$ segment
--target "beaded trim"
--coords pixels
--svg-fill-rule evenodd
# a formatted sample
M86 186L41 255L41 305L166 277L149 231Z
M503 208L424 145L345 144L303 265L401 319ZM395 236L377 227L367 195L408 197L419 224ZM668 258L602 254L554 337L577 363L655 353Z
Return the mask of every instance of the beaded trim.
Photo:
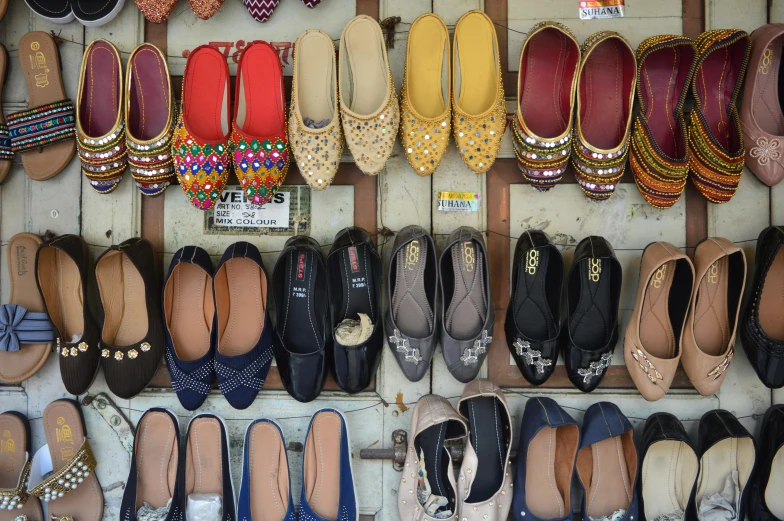
M41 147L72 138L75 134L75 112L73 104L70 98L57 102L14 113L8 116L7 123L11 141L12 152L22 152Z
M91 137L78 130L77 148L82 165L82 172L89 179L92 188L99 193L108 193L113 191L122 179L127 164L127 149L124 138L125 125L121 122L111 133L99 138Z
M245 196L251 204L260 206L270 202L285 179L289 166L288 142L284 131L281 136L261 141L253 139L248 142L235 126L232 138L236 144L233 150L233 160L234 170L245 192Z
M8 128L5 123L0 123L0 161L5 160L11 160L13 157L13 153L11 145L11 140Z
M29 494L40 498L47 502L62 497L69 492L76 489L94 470L97 464L96 460L91 450L89 443L85 440L70 462L58 471L53 473L47 478L29 490Z
M128 149L128 162L132 176L142 194L146 196L154 196L163 192L176 177L172 149L172 141L174 134L174 128L172 124L166 131L164 135L153 141L138 141L133 139L130 133L126 132L126 142Z
M32 465L29 455L22 468L16 488L10 489L0 489L0 509L5 509L10 510L17 509L21 509L29 498L27 487Z
M544 138L534 135L528 129L519 106L519 98L517 112L512 129L515 153L519 167L525 179L529 181L534 188L543 192L547 191L560 181L567 168L569 157L569 152L572 145L573 110L570 111L568 124L563 134L552 138ZM536 24L530 29L524 43L520 58L521 66L518 70L523 71L522 62L526 47L536 33L546 29L554 29L571 39L578 54L578 64L580 57L580 48L572 32L563 24L551 21L544 21ZM570 100L574 103L578 75L575 69L571 87ZM518 74L518 86L521 81Z

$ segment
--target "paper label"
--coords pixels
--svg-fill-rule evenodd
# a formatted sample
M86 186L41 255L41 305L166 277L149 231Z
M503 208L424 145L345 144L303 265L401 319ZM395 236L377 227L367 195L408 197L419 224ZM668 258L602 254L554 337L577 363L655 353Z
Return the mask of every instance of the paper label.
M205 212L204 233L216 235L281 235L308 234L310 229L310 188L306 186L281 186L272 201L260 207L251 205L245 196L241 187L237 185L229 185L221 194L214 208Z
M624 17L625 0L578 0L579 16L581 20L616 18Z
M439 192L438 197L438 211L466 212L477 212L479 207L480 197L479 193L465 192Z

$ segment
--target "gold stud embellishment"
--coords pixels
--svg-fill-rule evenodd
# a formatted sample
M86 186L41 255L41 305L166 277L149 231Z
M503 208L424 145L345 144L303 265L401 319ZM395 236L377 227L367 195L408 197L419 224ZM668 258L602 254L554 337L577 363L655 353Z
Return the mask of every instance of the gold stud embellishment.
M148 352L151 348L151 344L148 343L148 342L144 342L140 345L140 349L144 352Z
M131 359L136 359L138 355L138 352L134 349L132 349L128 351L128 357Z
M70 355L74 357L75 357L78 355L78 351L76 347L71 347L70 350Z
M85 342L80 342L78 345L78 350L82 352L86 352L88 349L88 344Z
M109 349L102 349L101 352L101 356L104 358L108 358L110 357L110 353Z
M117 351L116 353L115 351L114 357L117 361L121 361L122 360L124 355L123 354L121 351Z
M69 356L69 349L66 347L62 347L61 354L65 357Z

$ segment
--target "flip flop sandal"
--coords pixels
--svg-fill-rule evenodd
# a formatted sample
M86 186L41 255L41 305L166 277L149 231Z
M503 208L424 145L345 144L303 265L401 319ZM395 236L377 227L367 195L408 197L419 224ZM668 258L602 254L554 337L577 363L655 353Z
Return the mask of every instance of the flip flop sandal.
M66 98L64 88L56 43L50 35L41 31L29 32L21 38L18 49L20 62L26 82L29 96L28 109L9 115L7 122L13 152L21 152L22 160L26 174L33 180L42 181L50 179L62 171L69 163L76 152L75 131L75 114L73 102Z
M48 503L48 513L51 521L100 521L103 515L104 501L102 489L94 472L97 462L87 441L83 415L78 402L68 399L60 399L49 404L43 412L43 426L47 444L37 451L32 461L29 494L36 496Z
M43 241L36 235L29 233L21 233L12 237L8 244L8 265L11 288L10 303L0 306L0 383L19 383L29 378L38 372L47 360L55 338L55 334L36 281L34 266L36 251Z
M0 106L0 184L4 181L10 170L13 153L11 149L11 143L9 134L2 111ZM0 97L2 94L2 87L5 82L8 58L8 54L6 48L0 44L0 74ZM0 17L1 19L7 7L7 0L0 0Z
M31 462L29 454L31 443L30 425L28 419L21 413L11 411L0 414L0 431L3 435L0 439L0 447L2 451L0 455L0 521L13 521L21 517L25 521L44 521L39 499L28 494L27 486L31 468Z

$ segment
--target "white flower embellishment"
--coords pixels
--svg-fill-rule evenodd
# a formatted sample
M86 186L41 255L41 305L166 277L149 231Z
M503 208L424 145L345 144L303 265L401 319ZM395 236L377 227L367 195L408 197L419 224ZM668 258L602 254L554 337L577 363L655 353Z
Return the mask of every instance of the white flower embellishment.
M776 138L769 139L765 137L759 137L756 142L756 146L751 149L749 153L753 157L757 159L758 163L762 166L767 166L771 159L775 161L781 158L781 153L779 149L780 145L780 140Z

